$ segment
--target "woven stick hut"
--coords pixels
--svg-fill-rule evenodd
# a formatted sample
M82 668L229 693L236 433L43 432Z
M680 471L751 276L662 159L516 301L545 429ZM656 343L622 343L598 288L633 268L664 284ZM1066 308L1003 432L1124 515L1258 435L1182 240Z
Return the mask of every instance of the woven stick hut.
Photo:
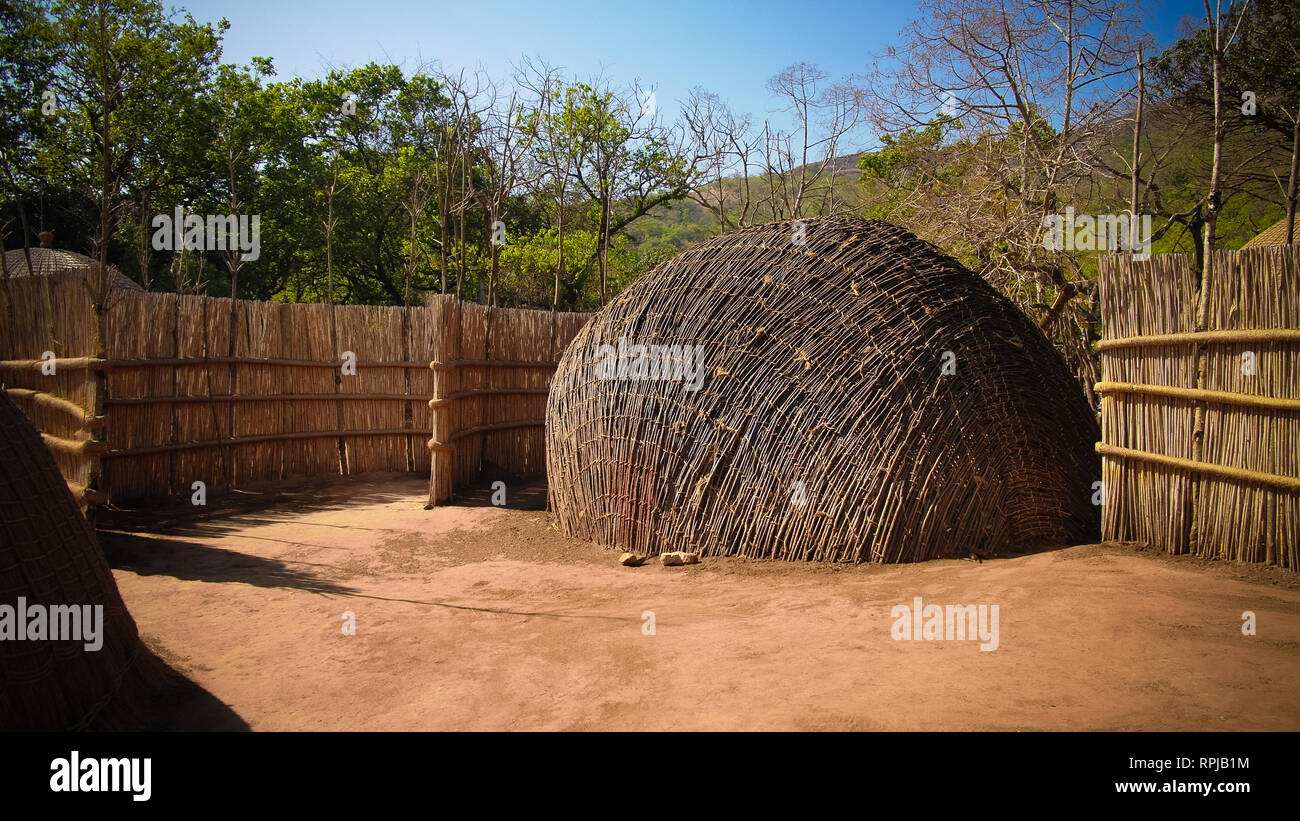
M159 695L179 682L175 674L143 646L87 520L82 516L52 458L33 427L4 392L0 390L0 608L0 715L0 731L150 728ZM84 605L103 606L97 638L88 643L94 625L66 608ZM60 640L53 640L55 613L59 613ZM83 640L64 640L61 634L79 632ZM87 649L87 644L99 643L98 649Z
M1092 483L1099 475L1096 417L1055 349L1018 309L977 276L903 229L879 222L848 218L820 218L738 230L702 243L653 270L600 312L568 347L552 383L547 412L547 463L552 511L561 531L605 546L645 554L679 550L793 560L901 562L1096 539L1099 521Z

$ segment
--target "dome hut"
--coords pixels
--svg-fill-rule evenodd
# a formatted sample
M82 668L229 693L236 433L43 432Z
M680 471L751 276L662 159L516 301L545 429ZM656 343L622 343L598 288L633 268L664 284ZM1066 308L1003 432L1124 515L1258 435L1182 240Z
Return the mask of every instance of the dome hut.
M145 717L155 710L157 695L176 684L176 675L144 647L95 538L37 432L4 392L0 390L0 731L57 731L86 729L125 730L152 728ZM102 621L92 614L101 605Z
M604 546L646 555L676 550L787 560L907 562L1095 540L1100 526L1092 482L1099 478L1097 419L1059 354L1031 321L978 276L905 230L877 221L835 217L786 222L738 230L694 246L640 279L592 319L567 348L552 382L547 409L547 463L550 503L560 531Z
M40 237L41 247L6 251L4 255L4 272L8 277L47 276L73 270L94 269L98 262L90 257L74 252L52 248L53 236L50 232L41 232ZM142 287L110 266L113 288L131 291L143 291ZM28 263L28 254L30 254L30 267Z

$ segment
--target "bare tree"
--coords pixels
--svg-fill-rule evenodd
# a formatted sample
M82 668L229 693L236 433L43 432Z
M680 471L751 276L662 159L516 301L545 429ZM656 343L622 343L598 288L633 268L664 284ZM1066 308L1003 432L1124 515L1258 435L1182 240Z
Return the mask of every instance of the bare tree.
M723 233L733 225L740 227L748 225L752 217L754 201L751 188L750 169L759 139L753 130L750 116L738 114L715 94L696 87L691 90L683 115L684 124L699 162L700 184L691 190L689 197L716 216ZM729 211L735 216L728 220Z
M642 89L637 81L622 89L615 89L602 77L595 77L588 83L576 85L571 114L574 124L575 156L574 171L577 185L598 207L595 257L599 267L599 299L602 306L609 300L608 253L612 235L630 223L632 219L623 219L617 229L613 226L615 201L623 201L639 188L657 189L665 185L670 196L680 196L684 191L674 189L670 163L637 162L650 156L641 150L649 146L655 149L668 146L670 137L653 102L653 90ZM633 220L646 212L635 213Z
M1040 327L1060 343L1087 390L1096 370L1088 348L1086 308L1070 309L1072 299L1092 288L1073 255L1043 247L1044 219L1064 209L1091 177L1098 154L1107 144L1097 138L1128 111L1135 93L1131 80L1138 41L1132 34L1140 22L1136 8L1114 0L1005 0L996 4L966 0L922 0L918 18L905 30L903 46L876 70L869 84L873 120L883 133L900 138L938 126L949 157L947 174L933 185L911 188L905 206L914 206L942 191L943 207L909 210L925 222L917 228L951 252L974 259L983 275L1039 319Z
M1236 30L1230 33L1224 32L1222 0L1215 0L1215 6L1212 12L1210 0L1204 0L1206 22L1210 39L1213 133L1213 154L1207 198L1202 273L1202 283L1208 275L1216 240L1217 221L1221 205L1221 192L1220 182L1225 126L1222 109L1222 91L1221 84L1224 53L1235 37ZM1233 2L1229 0L1228 15L1232 20ZM1238 26L1242 18L1238 16L1237 20Z
M438 245L442 292L446 293L449 279L448 262L452 259L456 266L455 293L460 294L468 264L466 237L467 212L476 199L472 189L474 150L481 118L487 108L482 93L485 83L483 75L477 71L468 75L463 70L454 74L448 72L437 75L444 93L450 102L449 121L438 133L435 143L434 187L436 192L439 227Z
M331 175L329 185L325 188L326 214L321 226L326 245L327 297L329 328L331 347L336 358L340 355L335 308L333 249L337 219L334 212L334 206L339 186L339 170L336 157L330 156ZM343 403L340 399L336 404L336 427L341 432L336 442L340 474L348 474L348 457L345 440L341 433L344 429ZM334 390L336 394L341 393L342 368L333 368Z
M477 192L484 213L486 238L490 259L490 270L485 304L493 308L498 302L500 248L509 238L503 218L506 201L519 187L529 182L525 162L530 143L523 131L524 122L529 115L517 90L512 88L508 98L499 97L493 85L489 90L491 101L487 108L485 125L479 133L478 153L483 181Z
M616 89L599 77L588 83L575 84L566 111L574 147L574 173L577 189L597 205L596 248L583 267L584 271L595 261L599 268L599 304L607 303L610 295L608 259L612 238L662 204L687 197L707 179L708 157L698 151L683 122L665 123L654 101L653 89L644 89L638 82Z
M531 155L540 171L536 178L549 197L554 200L557 237L557 254L552 295L552 320L550 354L554 355L556 328L561 282L565 275L565 214L567 201L574 176L574 143L570 118L566 117L566 107L572 105L574 93L571 87L566 86L559 69L541 60L526 58L517 73L517 83L531 94L535 104L524 128L533 148Z
M805 203L818 183L827 186L825 203L833 208L834 198L833 186L835 162L838 158L842 139L860 124L863 113L863 93L847 82L827 85L828 75L818 67L805 63L798 63L787 67L769 80L766 88L784 104L785 110L793 117L794 131L788 134L773 134L768 143L774 150L768 154L779 159L779 164L768 163L769 178L778 169L781 174L781 213L796 217L804 215Z

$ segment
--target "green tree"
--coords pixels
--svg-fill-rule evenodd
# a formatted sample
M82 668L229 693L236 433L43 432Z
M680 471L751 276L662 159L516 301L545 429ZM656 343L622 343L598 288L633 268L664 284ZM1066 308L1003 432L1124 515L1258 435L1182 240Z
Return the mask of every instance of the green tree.
M24 250L30 249L32 234L24 201L24 193L37 187L41 174L37 144L47 139L58 121L58 104L51 86L56 66L57 55L41 4L30 0L16 0L0 5L0 105L7 114L0 121L0 171L4 176L0 204L13 207L17 211ZM0 223L0 234L6 233L7 225Z

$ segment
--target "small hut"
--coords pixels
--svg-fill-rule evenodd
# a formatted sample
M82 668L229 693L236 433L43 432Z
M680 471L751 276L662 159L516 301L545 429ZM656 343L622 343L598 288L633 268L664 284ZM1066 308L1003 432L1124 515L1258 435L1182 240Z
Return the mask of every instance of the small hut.
M170 691L178 677L143 646L94 535L35 429L5 394L0 390L0 608L0 685L0 731L58 731L82 729L140 729L149 727L159 693ZM94 622L86 623L84 606L102 606L102 619L95 642L87 642ZM53 639L57 612L58 631L81 634L82 640Z
M1286 226L1286 219L1285 217L1267 228L1243 245L1243 248L1272 247L1288 245ZM1292 237L1293 241L1300 241L1300 223L1293 228Z
M48 276L72 270L93 270L99 263L90 257L74 252L53 248L53 235L49 232L42 232L40 236L41 247L7 251L4 255L4 274L9 277ZM142 287L110 266L113 288L132 291L143 291ZM30 254L30 267L27 263Z
M902 562L1095 540L1100 522L1093 484L1099 477L1096 418L1061 357L1033 323L982 279L905 230L880 222L849 218L817 218L738 230L706 241L656 268L603 309L573 340L555 372L547 408L547 465L553 516L563 533L640 555L679 550L791 560Z

